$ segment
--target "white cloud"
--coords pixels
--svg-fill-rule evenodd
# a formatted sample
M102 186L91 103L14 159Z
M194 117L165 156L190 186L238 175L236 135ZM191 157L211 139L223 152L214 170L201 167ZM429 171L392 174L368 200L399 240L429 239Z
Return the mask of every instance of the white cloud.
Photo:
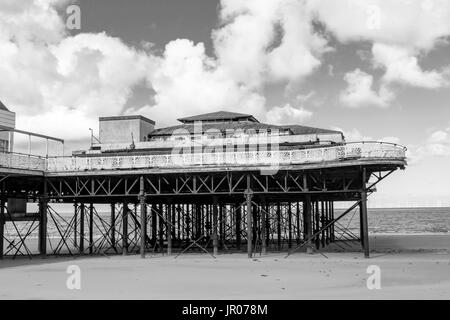
M446 128L448 129L439 130L432 132L429 136L425 145L419 148L419 152L424 156L450 156L450 128Z
M383 81L388 83L395 82L412 86L427 88L431 89L446 86L450 84L449 77L450 75L446 75L443 71L440 72L435 70L427 71L422 70L418 63L418 59L414 51L402 47L391 45L387 45L379 43L375 43L372 48L373 58L374 62L386 69L386 71L383 77Z
M367 40L379 43L392 44L404 47L428 50L433 48L437 40L450 34L450 2L446 0L398 0L394 1L376 0L361 1L357 0L342 1L328 0L311 0L311 5L317 13L320 20L325 23L328 30L334 33L341 42Z
M450 129L446 129L448 130L439 130L434 132L429 136L428 141L428 142L433 143L442 143L449 142L450 144L450 137L449 135Z
M321 63L320 58L323 53L329 50L326 40L320 35L314 32L312 25L313 14L303 2L292 0L261 1L257 0L242 1L230 0L221 2L220 16L224 25L213 32L215 51L221 64L232 76L236 81L244 83L251 87L259 86L266 81L296 81L312 73Z
M333 130L341 131L344 135L346 141L348 142L367 141L373 140L372 137L363 135L358 129L354 128L350 130L345 130L341 128L337 127L332 127Z
M94 117L89 117L81 110L72 109L62 106L57 108L54 108L51 112L32 115L27 115L19 117L18 116L17 127L22 128L32 128L38 132L43 132L49 135L63 138L67 140L71 140L88 139L90 136L89 128L93 128L95 132L98 127L98 119Z
M264 113L265 98L257 92L250 90L247 86L238 84L225 69L219 66L217 61L205 55L205 49L202 43L195 44L191 41L184 39L178 39L167 44L163 56L159 61L154 71L148 73L148 80L156 93L154 97L155 105L147 106L136 112L144 112L157 121L159 125L166 125L174 122L176 118L199 113L204 113L219 110L240 111L253 114L257 117L261 117Z
M429 157L450 157L450 128L445 128L447 129L436 130L429 134L426 140L422 144L418 145L411 146L408 151L408 156L412 164L418 163Z
M18 116L18 125L34 131L63 136L67 139L76 139L78 132L72 119L76 118L83 128L91 126L98 116L125 113L144 113L157 121L159 126L170 124L178 117L215 110L230 110L251 113L261 119L265 118L267 109L262 91L265 83L275 81L287 82L296 81L310 74L320 63L320 55L327 50L325 39L314 32L311 22L312 18L311 12L302 3L292 0L278 0L262 4L255 0L244 3L233 1L222 1L220 14L223 25L212 34L217 58L208 57L202 43L195 44L186 38L168 42L161 56L138 50L123 43L120 39L111 37L104 33L69 36L64 29L64 22L54 8L67 0L30 0L19 5L10 1L0 7L3 24L0 33L0 57L3 62L0 67L0 96L5 103L16 111ZM125 106L135 86L146 80L155 93L152 104L125 110ZM290 113L299 119L308 115L308 111L292 109ZM48 122L34 119L47 119L53 123L57 121L59 125L49 126ZM151 46L144 43L143 47L152 50ZM31 13L34 19L27 19Z
M384 107L388 107L394 96L392 92L387 88L383 86L377 92L372 89L373 83L373 76L366 73L358 69L348 73L344 76L344 80L348 83L347 87L340 95L340 101L345 106L355 108L371 106Z
M389 143L400 144L400 138L393 136L387 136L379 138L375 138L371 136L364 135L361 131L355 128L349 130L345 130L338 127L334 127L331 129L343 132L346 141L349 142L370 141L374 141L385 142Z
M13 37L20 43L31 41L35 42L56 43L65 35L65 25L57 13L55 6L68 2L65 0L24 0L20 1L14 0L2 0L0 4L0 39L7 40Z
M282 107L275 107L268 111L266 117L266 122L274 124L300 124L311 118L312 112L305 109L303 107L297 108L294 107L289 104L287 104Z
M320 20L326 25L327 30L333 33L341 42L360 41L369 41L373 43L372 53L374 63L387 69L383 79L385 83L395 82L418 87L431 88L439 88L449 84L450 75L447 70L422 70L419 64L419 56L427 54L439 42L450 35L450 2L446 0L419 0L415 1L405 0L390 1L378 0L359 1L353 0L343 2L331 0L312 0L311 3Z
M373 62L386 70L379 90L375 89L373 76L358 69L345 75L348 86L341 96L341 100L351 107L370 105L382 107L388 106L394 97L388 86L394 82L429 88L442 87L447 79L444 70L423 71L417 58L431 50L439 39L449 34L449 1L412 2L406 6L394 1L368 1L369 7L361 5L359 1L350 1L343 5L333 0L289 0L259 1L221 0L219 27L213 31L214 58L207 55L203 44L181 39L169 42L161 55L153 53L151 43L143 43L143 51L127 45L121 40L102 33L71 36L65 32L64 22L55 9L67 0L2 0L0 6L0 99L18 113L18 124L25 129L62 136L68 140L78 137L78 130L86 130L99 115L141 112L158 121L159 126L171 123L178 117L215 110L229 110L251 113L260 119L273 119L277 122L303 122L313 114L309 111L287 104L282 107L271 108L265 104L264 88L267 84L276 82L291 88L316 70L322 63L323 54L331 50L326 37L313 28L313 21L322 22L341 42L367 40L373 42ZM146 82L155 93L153 99L149 99L148 105L124 109L134 88ZM303 105L310 96L300 97L299 105ZM378 22L372 15L380 14Z
M66 35L62 18L58 15L55 7L64 5L67 1L45 0L29 0L20 2L1 2L0 7L0 71L0 99L17 114L17 126L23 129L55 135L67 139L78 139L87 128L96 124L98 116L121 113L133 87L144 80L152 65L154 60L144 52L125 45L120 39L111 37L104 33L94 34L81 33L75 36Z
M151 67L150 58L142 52L138 52L122 43L120 39L110 37L105 34L80 34L74 37L68 37L55 44L36 44L32 42L16 43L10 41L0 43L0 47L10 48L2 53L4 63L0 66L0 70L3 76L0 80L0 95L6 104L11 107L17 112L18 126L23 126L28 130L61 135L68 139L76 138L78 131L69 129L75 127L74 120L67 115L72 114L79 121L83 123L95 120L99 116L110 114L120 114L131 92L133 86L145 79L145 75ZM53 122L32 120L34 119L45 119L46 117ZM56 122L55 115L60 116Z

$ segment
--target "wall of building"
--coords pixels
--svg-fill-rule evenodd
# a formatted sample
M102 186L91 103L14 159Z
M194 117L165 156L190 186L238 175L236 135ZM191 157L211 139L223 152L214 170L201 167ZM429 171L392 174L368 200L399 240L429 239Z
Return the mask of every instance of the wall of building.
M149 122L143 120L138 118L134 118L130 119L122 118L123 119L111 120L104 120L100 119L99 124L99 139L103 145L104 144L124 143L130 145L132 141L137 142L143 141L147 138L148 133L154 129L154 125Z
M147 137L150 132L154 130L154 124L151 123L146 121L141 121L140 124L140 133L139 140L136 139L137 142L147 141Z
M13 112L5 110L0 110L0 130L2 129L6 130L15 128L16 116L17 115ZM10 133L5 131L0 131L0 152L3 152L12 151L13 145L13 134L10 135Z
M189 139L181 139L177 140L173 139L145 141L139 142L135 141L135 149L168 149L184 147L189 148L202 145L202 146L213 147L232 145L240 145L257 144L261 145L282 144L294 144L317 143L326 145L331 142L338 143L343 143L342 134L338 133L336 134L322 134L300 135L263 136L248 136L210 139L205 135L198 138L194 141L190 139L190 135L186 137ZM123 150L129 148L129 143L112 142L110 143L101 143L101 151L106 151Z

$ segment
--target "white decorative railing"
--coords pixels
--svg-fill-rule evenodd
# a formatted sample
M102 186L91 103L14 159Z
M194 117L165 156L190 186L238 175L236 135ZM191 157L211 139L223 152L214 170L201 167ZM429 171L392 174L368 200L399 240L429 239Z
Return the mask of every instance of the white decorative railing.
M102 170L127 169L160 168L186 168L203 166L207 167L216 166L271 166L328 162L356 159L405 159L406 148L398 145L378 142L363 142L359 143L353 143L337 146L291 150L269 151L255 151L233 152L176 154L148 155L100 156L89 157L81 156L63 157L43 157L14 153L0 153L0 167L55 172Z
M347 145L293 150L269 151L256 151L209 153L172 154L152 155L138 155L79 157L62 157L48 158L46 170L50 172L128 169L159 168L184 168L205 166L271 166L328 162L355 159L405 159L406 148L395 144L375 142L348 143Z
M30 170L45 171L47 168L47 163L45 158L39 156L31 155L16 153L0 153L0 167L3 167L15 169L21 169Z

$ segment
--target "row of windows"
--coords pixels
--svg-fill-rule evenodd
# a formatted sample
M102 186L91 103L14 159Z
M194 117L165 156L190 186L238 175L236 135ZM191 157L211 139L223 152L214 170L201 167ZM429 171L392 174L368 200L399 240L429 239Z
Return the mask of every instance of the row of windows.
M275 136L284 135L289 135L291 130L287 129L286 130L273 132L273 134L270 130L266 131L255 132L234 134L233 135L221 133L209 134L207 133L200 136L196 135L181 135L159 136L153 136L149 135L144 141L150 141L185 140L209 139L212 140L216 139L231 138L240 138L252 136L259 136L263 137L271 135Z

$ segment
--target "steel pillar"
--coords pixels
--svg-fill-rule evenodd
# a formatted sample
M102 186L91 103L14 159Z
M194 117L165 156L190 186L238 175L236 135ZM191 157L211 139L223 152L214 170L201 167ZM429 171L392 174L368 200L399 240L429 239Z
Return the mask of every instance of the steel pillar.
M85 205L84 203L80 203L80 231L79 248L79 252L80 254L84 254L84 228L85 210Z
M281 214L281 207L280 202L277 202L277 207L276 211L277 217L277 250L280 251L281 251Z
M234 209L235 207L236 229L236 246L237 250L241 250L241 207L239 203L236 203Z
M78 228L78 204L76 201L74 204L74 239L74 243L75 247L78 247L78 234L77 236Z
M365 168L363 168L362 177L362 190L360 196L361 197L360 202L360 209L361 231L361 237L364 253L365 258L369 258L369 246L368 229L367 206L367 202L366 179L366 172Z
M291 204L292 203L288 202L288 237L288 248L291 249L292 245L292 215Z
M213 254L215 257L218 253L218 205L218 201L217 197L214 197L213 200L212 224L213 250Z
M123 255L127 255L128 251L128 216L129 212L128 203L124 201L123 203L122 216L122 253Z
M5 216L5 201L3 197L1 197L0 202L0 259L3 259L4 251L4 236Z
M39 245L38 243L39 248L39 252L42 257L45 257L47 252L47 215L48 207L47 209L48 204L47 185L47 180L44 179L43 193L41 196L39 204L39 211L40 215L39 220Z
M303 204L304 225L304 229L305 241L309 241L309 242L306 247L306 252L310 254L313 253L313 250L311 242L312 234L312 227L313 229L312 222L311 199L310 196L306 196L306 198Z
M247 248L248 258L252 258L252 198L253 194L251 190L252 189L247 189L245 193L246 203L247 231Z
M267 252L267 238L266 234L268 233L266 228L267 210L266 201L264 197L262 197L261 200L261 243L262 245L261 250L261 254L266 256Z
M166 230L167 236L166 234L167 240L167 254L170 256L172 253L172 228L170 225L170 224L172 220L172 214L174 214L172 211L172 205L171 200L170 198L166 207Z
M93 217L94 219L93 210L94 210L93 203L90 203L89 212L89 253L92 254L93 252L93 242L94 244L93 237L93 226L94 228Z
M140 252L141 258L145 258L145 253L146 231L146 199L144 187L144 179L142 175L140 178L140 191L138 199L140 204L140 236L141 234L140 243Z
M158 203L158 230L159 236L158 234L159 244L159 248L163 254L164 241L163 236L163 229L164 225L163 216L164 212L163 205L162 203Z
M116 220L115 213L115 203L111 203L111 215L110 219L111 225L110 231L111 235L111 242L113 250L117 251L116 250L115 227Z

